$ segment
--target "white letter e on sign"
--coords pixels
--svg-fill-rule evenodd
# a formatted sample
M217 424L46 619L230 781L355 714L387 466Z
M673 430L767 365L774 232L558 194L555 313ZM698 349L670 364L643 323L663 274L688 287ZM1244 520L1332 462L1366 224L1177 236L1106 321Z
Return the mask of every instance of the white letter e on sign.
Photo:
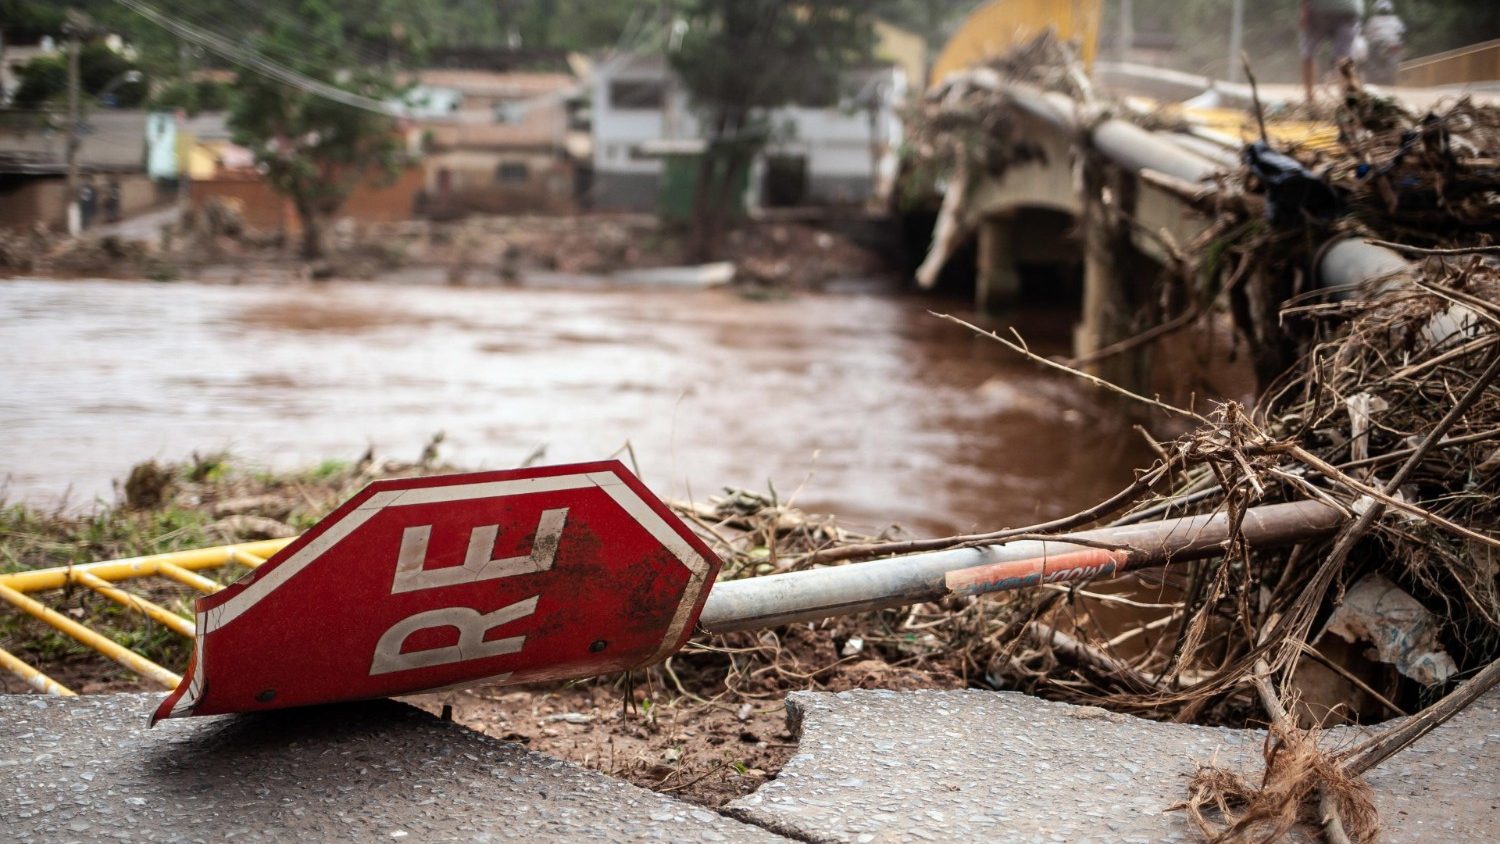
M369 673L375 675L519 652L524 644L524 635L485 641L485 635L493 629L533 614L540 596L534 596L485 614L463 606L434 609L415 614L396 623L379 638ZM495 524L472 529L464 565L428 570L424 566L432 526L428 525L409 527L404 531L391 594L450 586L549 570L553 564L566 519L567 507L542 512L529 555L509 558L490 559L499 529ZM401 647L413 632L438 627L454 627L459 633L457 644L402 653Z

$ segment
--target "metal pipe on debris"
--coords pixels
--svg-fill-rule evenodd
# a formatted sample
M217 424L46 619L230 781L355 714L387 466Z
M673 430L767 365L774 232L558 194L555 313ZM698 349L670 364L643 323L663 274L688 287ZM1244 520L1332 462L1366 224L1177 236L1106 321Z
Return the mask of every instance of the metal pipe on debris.
M1147 168L1192 182L1208 179L1224 167L1187 151L1161 135L1120 119L1104 119L1088 133L1088 141L1114 163L1131 172L1137 172ZM1022 83L1010 83L1005 88L1006 96L1017 109L1064 131L1076 131L1087 126L1091 116L1073 100L1059 93L1047 92Z
M1039 584L1092 579L1147 567L1203 558L1221 552L1230 534L1227 515L1221 513L1085 531L1042 541L1030 540L909 555L868 562L722 582L712 589L698 623L706 632L718 633L816 620L849 613L909 605L955 595L972 595L1025 588ZM1338 509L1317 501L1301 501L1247 509L1241 528L1251 548L1273 547L1333 533L1344 517Z
M1412 265L1398 253L1390 249L1366 242L1363 238L1355 237L1335 241L1324 248L1316 261L1316 274L1321 288L1335 289L1343 296L1354 296L1362 285L1380 279L1389 279L1391 284L1410 273Z

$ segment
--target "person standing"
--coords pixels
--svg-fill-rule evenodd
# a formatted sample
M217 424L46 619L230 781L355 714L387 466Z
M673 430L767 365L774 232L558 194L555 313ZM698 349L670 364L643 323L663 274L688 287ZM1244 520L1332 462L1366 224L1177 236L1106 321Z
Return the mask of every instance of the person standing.
M119 179L113 176L107 181L103 204L105 220L109 223L116 223L120 221L122 216L122 191Z
M1364 33L1369 49L1368 57L1362 70L1366 79L1377 84L1388 85L1396 84L1399 67L1403 57L1405 28L1404 21L1395 13L1392 0L1377 0L1373 6L1373 13L1364 25Z
M1364 10L1362 0L1300 0L1300 49L1302 61L1302 72L1306 97L1310 103L1313 98L1313 86L1317 76L1317 51L1326 40L1332 49L1334 66L1343 58L1352 58L1356 38L1358 37Z
M77 202L79 207L81 230L86 230L91 227L98 209L98 194L92 176L85 176L78 190Z

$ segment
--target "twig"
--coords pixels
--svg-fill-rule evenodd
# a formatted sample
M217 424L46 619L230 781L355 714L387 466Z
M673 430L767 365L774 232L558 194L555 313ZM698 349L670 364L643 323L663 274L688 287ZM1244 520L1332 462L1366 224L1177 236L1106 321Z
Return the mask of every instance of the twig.
M1364 483L1331 465L1299 446L1293 445L1289 449L1289 453L1331 479L1359 491L1376 502L1365 514L1374 512L1377 519L1385 506L1408 513L1432 524L1487 546L1500 549L1500 539L1474 531L1425 509L1393 497L1393 495ZM1418 458L1424 455L1434 441L1430 438L1411 455ZM1403 482L1409 470L1397 472ZM1394 490L1399 484L1388 483L1386 489ZM1403 469L1414 461L1409 458Z
M1075 514L1035 525L980 534L963 535L933 539L924 539L842 546L817 551L808 556L804 562L808 565L941 550L962 546L993 544L1031 534L1044 534L1068 529L1096 521L1117 511L1148 491L1167 472L1164 464L1148 472L1108 499Z
M1260 134L1260 138L1263 143L1269 143L1269 139L1264 116L1264 110L1259 96L1257 80L1252 72L1247 52L1241 51L1242 67L1251 90L1252 100Z
M1424 710L1416 716L1367 740L1350 751L1344 764L1345 772L1352 776L1361 775L1419 739L1457 714L1485 693L1500 683L1500 660L1495 660L1440 701Z
M1355 460L1340 464L1338 468L1346 470L1385 462L1409 455L1417 450L1421 446L1414 446L1408 448L1393 450L1359 460ZM1491 439L1500 438L1500 427L1464 435L1446 438L1438 443L1438 447L1447 447L1485 441Z
M1091 352L1068 360L1067 365L1071 367L1079 367L1122 354L1153 342L1193 323L1202 315L1202 309L1194 306L1179 315L1148 330Z
M1500 372L1500 353L1497 353L1465 394L1436 424L1419 447L1397 470L1382 490L1376 490L1341 472L1299 446L1291 445L1291 452L1303 461L1372 497L1373 502L1350 528L1339 535L1330 553L1299 600L1301 604L1294 626L1294 635L1282 641L1304 641L1324 596L1355 545L1383 513L1386 505L1409 511L1494 547L1500 547L1500 541L1474 532L1425 511L1394 499L1392 495L1463 414L1472 406ZM1294 654L1283 649L1284 670L1291 672Z
M670 787L656 789L662 793L669 793L681 790L689 787L695 784L728 766L729 763L726 761L719 764L691 780L686 781ZM657 783L658 787L673 775L670 774Z
M1128 684L1143 690L1152 688L1152 681L1130 665L1043 622L1034 621L1027 624L1024 629L1025 635L1039 645L1045 646L1068 657L1075 663L1086 665L1107 676L1115 676Z
M1500 337L1494 334L1487 334L1440 354L1405 367L1393 373L1389 376L1393 381L1409 377L1432 367L1440 365L1454 359L1463 357L1500 341Z
M1500 245L1471 246L1467 247L1438 248L1420 247L1377 239L1366 239L1367 243L1405 253L1412 254L1440 256L1449 255L1492 254L1500 254Z
M1297 729L1281 700L1269 676L1270 668L1264 659L1256 659L1254 665L1251 680L1267 712L1285 735ZM1351 844L1331 791L1320 783L1318 787L1320 816L1330 844ZM1262 628L1261 641L1265 641L1267 629L1274 626L1279 617L1273 614Z
M1190 418L1204 425L1211 425L1208 419L1192 411L1183 409L1159 400L1145 397L1112 383L1105 379L1086 373L1067 365L1044 357L1030 351L1024 344L1011 341L1001 337L996 332L988 331L952 315L929 312L938 318L958 324L980 335L991 339L1024 356L1045 366L1065 372L1080 378L1094 385L1148 405L1153 406L1173 414Z

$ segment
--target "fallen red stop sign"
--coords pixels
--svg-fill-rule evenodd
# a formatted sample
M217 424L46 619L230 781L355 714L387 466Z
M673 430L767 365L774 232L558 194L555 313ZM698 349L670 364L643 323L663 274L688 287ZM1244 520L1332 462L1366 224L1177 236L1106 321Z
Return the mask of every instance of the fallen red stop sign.
M618 461L555 467L375 482L245 578L197 603L197 636L193 660L182 683L158 709L154 718L250 711L412 693L480 682L525 682L608 673L651 664L680 649L690 634L720 565L718 558Z

